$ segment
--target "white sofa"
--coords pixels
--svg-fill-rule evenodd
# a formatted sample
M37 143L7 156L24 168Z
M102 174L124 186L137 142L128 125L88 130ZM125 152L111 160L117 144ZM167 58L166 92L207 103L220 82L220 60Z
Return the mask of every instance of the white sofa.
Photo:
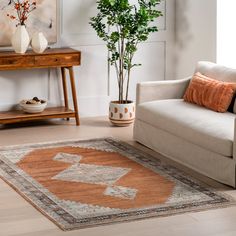
M144 145L156 151L201 173L222 183L235 187L236 183L235 177L236 145L236 124L236 114L228 112L224 113L218 113L197 105L184 102L182 98L191 78L181 80L161 81L140 83L137 87L137 105L136 118L134 128L134 139ZM227 68L210 62L199 62L197 66L196 71L212 78L225 81L236 82L236 70Z

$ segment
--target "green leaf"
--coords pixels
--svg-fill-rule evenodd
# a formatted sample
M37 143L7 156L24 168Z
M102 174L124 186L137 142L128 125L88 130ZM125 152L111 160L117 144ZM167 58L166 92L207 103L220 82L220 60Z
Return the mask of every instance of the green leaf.
M114 6L116 1L117 0L109 0L109 3L112 5L110 6Z

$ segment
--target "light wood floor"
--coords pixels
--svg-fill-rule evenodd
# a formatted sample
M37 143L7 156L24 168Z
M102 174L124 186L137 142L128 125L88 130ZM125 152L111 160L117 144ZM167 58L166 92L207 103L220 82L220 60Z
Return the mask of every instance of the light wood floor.
M51 222L28 203L6 184L0 179L0 236L7 236L11 235L24 236L115 236L149 236L153 235L158 236L214 236L236 236L236 207L227 208L194 213L190 213L162 218L156 218L128 223L118 224L85 229L77 231L65 232L61 231ZM132 141L132 127L124 128L111 127L105 118L91 118L89 119L82 119L80 127L74 126L73 122L68 124L63 122L52 123L40 123L36 125L31 125L9 126L0 130L0 146L13 145L27 143L34 143L60 140L83 139L98 137L112 136L133 144L140 148L152 153L152 151L148 150L140 145L136 144ZM227 187L219 184L207 178L197 174L171 161L170 162L175 165L210 185L211 185L236 197L236 190ZM160 154L158 158L163 158Z

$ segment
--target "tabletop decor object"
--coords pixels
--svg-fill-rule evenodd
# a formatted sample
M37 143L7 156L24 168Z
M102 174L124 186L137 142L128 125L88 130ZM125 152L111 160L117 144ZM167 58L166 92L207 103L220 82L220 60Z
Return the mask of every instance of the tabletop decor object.
M31 45L34 52L39 53L43 53L46 49L48 45L48 42L46 38L42 32L38 32L34 34L31 41Z
M20 53L22 54L26 52L28 48L30 42L30 38L28 33L26 29L26 23L30 15L30 13L36 9L36 1L26 0L12 0L10 3L13 7L15 11L13 14L7 14L8 17L13 20L16 21L16 30L11 39L12 45L16 53Z
M160 4L161 0L139 0L135 1L123 0L98 0L97 3L98 14L94 17L92 17L90 23L98 35L106 44L109 54L108 58L109 66L114 66L116 72L116 76L118 87L118 101L112 101L110 105L109 117L111 122L118 126L126 126L133 123L135 117L134 110L135 105L129 98L129 88L131 76L131 70L136 66L142 65L133 62L133 58L137 51L137 47L139 43L146 41L151 33L158 31L157 26L152 24L158 17L162 16L161 11L157 10L157 6Z
M33 114L36 113L40 113L44 111L47 106L47 101L45 100L39 99L36 97L32 98L34 99L23 100L20 102L20 106L24 112Z
M26 25L18 25L15 32L12 37L11 40L12 46L15 52L20 54L24 54L27 50L29 46L30 42L30 38L25 26Z

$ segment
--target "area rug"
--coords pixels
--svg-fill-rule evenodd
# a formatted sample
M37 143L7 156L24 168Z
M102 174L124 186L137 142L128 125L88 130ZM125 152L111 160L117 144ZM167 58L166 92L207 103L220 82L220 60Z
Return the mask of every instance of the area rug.
M2 148L0 152L0 176L5 181L35 207L63 230L71 230L100 225L176 214L180 213L228 206L236 203L229 197L221 194L205 186L201 183L191 178L175 168L163 163L154 156L149 155L125 143L109 138L91 140L62 142Z

